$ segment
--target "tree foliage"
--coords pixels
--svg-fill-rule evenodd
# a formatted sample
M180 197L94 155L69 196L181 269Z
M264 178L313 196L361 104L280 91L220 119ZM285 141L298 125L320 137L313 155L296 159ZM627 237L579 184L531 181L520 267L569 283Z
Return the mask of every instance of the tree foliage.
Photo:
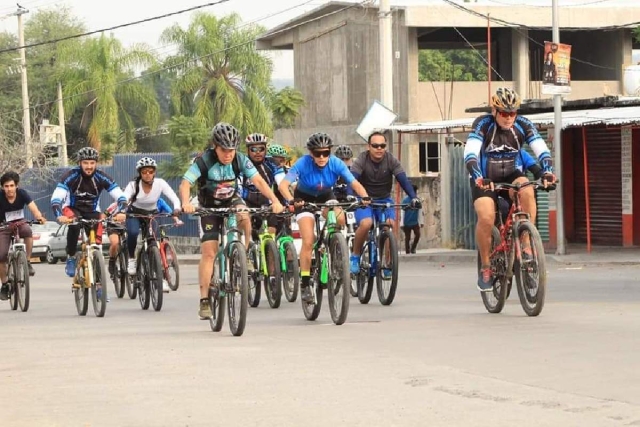
M419 81L487 81L487 66L483 59L487 54L485 50L475 51L471 49L457 49L453 50L421 50L419 53Z
M171 162L164 162L159 165L159 173L169 178L182 176L190 165L194 154L206 150L209 137L209 130L202 121L194 117L181 116L174 116L169 122L170 145L173 158Z
M275 92L272 99L271 106L274 129L286 128L290 128L294 126L296 118L299 116L301 107L305 105L304 97L300 91L291 87L285 87L279 91Z

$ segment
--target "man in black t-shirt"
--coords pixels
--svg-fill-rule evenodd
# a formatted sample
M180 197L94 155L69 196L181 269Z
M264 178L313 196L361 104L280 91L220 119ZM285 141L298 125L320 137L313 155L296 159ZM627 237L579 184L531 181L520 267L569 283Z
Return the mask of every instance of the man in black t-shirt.
M12 226L0 230L0 279L2 283L0 290L0 300L4 300L8 299L8 291L7 262L11 236L15 229L17 228L19 236L25 240L27 260L31 257L33 244L32 231L29 225L24 222L24 207L27 206L34 217L41 223L47 222L30 196L25 190L18 188L19 180L19 175L14 172L7 172L0 177L0 184L2 188L0 192L0 223L5 224L9 224ZM28 266L30 276L33 276L35 272L29 261Z

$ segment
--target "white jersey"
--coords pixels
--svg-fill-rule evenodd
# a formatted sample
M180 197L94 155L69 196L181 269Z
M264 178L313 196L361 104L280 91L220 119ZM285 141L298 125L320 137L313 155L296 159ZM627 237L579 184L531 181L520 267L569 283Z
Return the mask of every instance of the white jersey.
M161 196L163 194L169 198L175 211L181 209L181 204L179 199L176 194L166 181L160 178L154 178L151 190L147 193L145 193L142 187L142 183L140 183L140 188L135 200L132 204L133 207L144 210L152 211L157 209L157 203ZM127 200L130 201L135 193L136 189L136 182L135 181L130 181L124 191Z

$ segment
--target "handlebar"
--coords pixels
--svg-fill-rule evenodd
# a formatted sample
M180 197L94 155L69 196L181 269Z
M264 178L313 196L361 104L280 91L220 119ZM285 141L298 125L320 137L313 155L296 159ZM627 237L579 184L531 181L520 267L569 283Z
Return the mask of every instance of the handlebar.
M513 190L517 192L522 190L527 187L532 186L536 189L540 189L546 191L552 191L556 189L559 182L558 180L552 184L548 184L546 188L540 179L533 181L529 181L525 183L494 183L494 191L507 190ZM491 185L491 180L484 179L483 184L487 185Z
M199 208L191 215L198 216L226 216L238 213L257 213L264 208L251 208L245 207L243 208L231 207L229 208Z
M153 219L158 218L165 218L174 216L172 214L162 213L151 213L147 214L133 213L126 213L127 217L134 218L150 219L153 218Z
M6 222L0 223L0 230L3 230L12 227L17 227L23 224L33 225L34 224L40 224L40 222L36 220L19 220L15 222Z

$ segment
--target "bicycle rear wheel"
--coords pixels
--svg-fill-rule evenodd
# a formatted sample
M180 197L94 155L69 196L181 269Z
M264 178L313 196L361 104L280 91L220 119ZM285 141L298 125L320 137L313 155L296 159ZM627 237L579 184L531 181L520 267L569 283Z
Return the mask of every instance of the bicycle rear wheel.
M209 291L209 299L212 315L209 319L211 330L214 332L219 332L222 328L224 322L225 312L225 296L222 296L218 288L216 287L210 286Z
M145 310L149 309L151 296L150 295L149 263L148 257L146 251L139 250L137 259L136 280L136 285L138 289L138 298L142 309Z
M93 250L91 257L93 271L93 275L91 289L93 307L96 317L102 317L105 315L107 303L107 272L105 267L105 263L103 255L99 250Z
M261 284L259 278L261 273L260 268L260 253L258 245L252 241L250 243L246 258L248 263L252 264L254 270L252 274L248 276L248 289L247 296L248 302L251 307L258 307L260 302L261 294Z
M319 266L315 265L317 266L312 266L311 271L310 285L315 295L315 301L311 303L307 303L301 298L302 307L304 315L307 320L312 321L316 320L321 310L322 305L323 293L323 289L320 283L319 276Z
M78 279L80 287L74 287L73 290L74 298L78 314L81 316L85 316L88 310L89 294L89 290L85 284L85 274L86 266L79 269L74 280ZM76 256L76 265L80 265L80 261L82 257L79 253Z
M348 262L349 258L349 249L345 238L340 232L332 234L329 245L329 279L327 291L331 317L335 325L341 325L346 321L349 310L351 280Z
M523 309L528 316L538 316L543 308L545 300L547 279L546 274L546 266L544 248L538 231L533 224L527 221L523 221L518 225L517 230L518 240L520 243L520 258L516 260L515 274L519 298Z
M127 288L126 277L127 279L126 262L125 255L119 247L118 252L115 261L115 269L112 278L114 285L115 291L117 298L123 298Z
M371 241L366 241L360 259L360 270L356 276L357 286L357 294L360 304L368 304L371 298L373 289L374 277L371 273L370 256L369 254L371 249Z
M8 269L8 276L10 287L10 291L9 295L10 301L10 306L11 310L17 310L19 303L19 297L17 291L17 271L18 269L15 257L7 263Z
M494 255L491 258L491 266L494 274L493 291L489 292L481 292L481 297L486 310L490 313L496 314L501 312L506 301L508 289L510 286L510 282L507 278L506 270L508 261L505 252L493 253L494 249L501 243L501 236L495 225L492 229L491 253ZM481 260L479 252L477 258L477 268L479 273L481 266Z
M282 272L282 280L285 297L288 302L296 302L299 286L300 276L299 271L298 256L294 243L286 241L283 245L283 250L280 255L284 254L285 260L286 270Z
M397 288L398 278L398 252L397 241L390 229L386 228L380 231L379 238L379 261L376 276L376 285L378 297L381 304L386 306L391 304L394 300ZM384 270L391 274L385 278Z
M151 296L151 302L155 311L160 311L163 304L163 282L164 272L162 264L160 252L157 246L151 246L148 253L149 271L148 269L149 277L149 288Z
M227 285L226 293L228 308L230 330L234 336L241 336L245 329L248 306L248 285L247 262L247 256L243 245L239 242L232 242L230 245L228 261L230 283L224 285Z
M165 258L167 265L167 269L165 272L165 277L169 285L169 287L172 291L176 291L179 287L180 272L178 259L177 254L173 245L170 241L165 241L164 252L165 250Z
M268 240L265 246L265 258L267 274L263 278L263 282L268 302L271 308L275 309L279 307L281 303L282 292L281 287L281 272L280 259L276 243L274 240Z

